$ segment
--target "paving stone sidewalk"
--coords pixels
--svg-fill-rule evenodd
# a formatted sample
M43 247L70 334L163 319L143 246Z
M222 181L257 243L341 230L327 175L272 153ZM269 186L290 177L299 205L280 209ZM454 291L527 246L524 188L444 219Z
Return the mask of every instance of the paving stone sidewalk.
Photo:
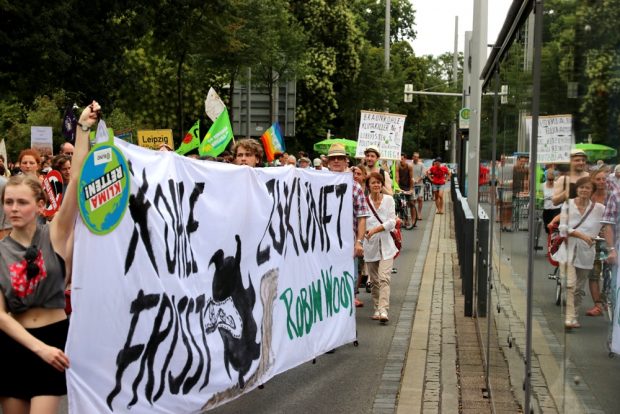
M491 406L483 391L485 386L483 361L474 319L463 316L463 299L459 275L458 260L451 203L447 200L443 216L434 214L432 227L426 259L423 263L423 270L417 303L415 307L411 337L402 375L396 410L397 414L424 413L491 413Z

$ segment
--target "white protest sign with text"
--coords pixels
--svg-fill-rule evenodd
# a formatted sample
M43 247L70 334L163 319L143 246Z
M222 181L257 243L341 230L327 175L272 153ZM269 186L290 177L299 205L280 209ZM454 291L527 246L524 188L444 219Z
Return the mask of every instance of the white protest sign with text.
M40 155L44 155L49 156L53 155L53 132L52 127L48 126L31 126L31 148L37 150Z
M572 115L552 115L550 116L539 116L538 140L537 151L538 149L537 162L541 164L554 163L568 163L570 160L570 152L574 142L574 137L572 129ZM532 122L532 117L528 115L525 119L528 141L531 142Z
M358 141L355 158L363 158L365 149L370 146L378 147L382 159L400 160L403 134L406 115L366 111L361 111L361 115L358 136Z

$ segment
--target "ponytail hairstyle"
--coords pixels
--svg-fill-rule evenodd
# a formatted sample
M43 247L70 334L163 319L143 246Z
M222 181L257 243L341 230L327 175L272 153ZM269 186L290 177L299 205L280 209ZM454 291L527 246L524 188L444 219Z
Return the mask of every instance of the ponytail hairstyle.
M22 174L18 175L14 175L9 178L0 195L0 200L4 203L5 192L7 187L12 186L25 185L31 189L34 197L37 202L42 201L45 203L47 202L47 196L37 176L35 176L28 174Z

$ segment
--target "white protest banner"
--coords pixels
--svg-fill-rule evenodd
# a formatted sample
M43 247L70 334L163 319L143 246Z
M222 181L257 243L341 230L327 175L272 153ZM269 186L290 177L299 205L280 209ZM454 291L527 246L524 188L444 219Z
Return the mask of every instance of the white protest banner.
M378 148L382 159L400 160L402 141L406 115L366 111L362 110L361 115L358 136L358 141L355 158L364 158L364 150L369 146L374 146Z
M115 230L100 237L89 232L80 219L76 225L73 270L72 318L66 350L72 366L67 372L69 413L196 413L220 405L268 381L272 377L355 339L353 246L352 177L349 173L338 174L291 168L252 168L185 158L171 152L153 152L116 139L115 143L130 162L131 193L128 210Z
M50 156L53 155L53 134L52 127L42 126L31 126L31 148L36 150L42 155Z
M572 115L552 115L550 116L539 116L538 140L537 151L538 149L537 162L541 164L554 163L566 163L570 162L570 152L574 142L574 137L572 129ZM532 116L525 117L527 139L531 144L532 120Z

